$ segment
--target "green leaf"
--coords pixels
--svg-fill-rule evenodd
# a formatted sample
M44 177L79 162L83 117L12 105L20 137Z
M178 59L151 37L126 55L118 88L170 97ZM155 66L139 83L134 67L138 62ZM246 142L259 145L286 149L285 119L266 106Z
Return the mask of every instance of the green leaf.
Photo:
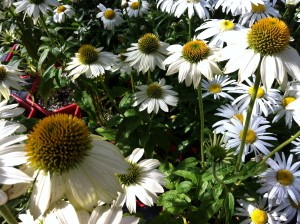
M189 181L184 181L180 183L179 183L176 189L179 193L185 193L189 192L192 187L193 187L193 183Z
M192 181L193 184L197 184L198 180L197 182L197 177L195 173L193 172L188 171L184 170L177 170L173 172L175 173L173 174L175 174L184 178Z
M87 112L89 116L92 120L96 120L95 108L93 102L92 98L91 97L86 91L81 91L83 90L77 89L79 90L74 92L74 97L75 101L78 105L81 108Z
M48 49L50 48L46 48L42 53L39 59L38 64L38 69L39 73L42 73L42 66L44 62L47 57L50 50Z
M174 190L170 190L161 195L158 200L158 204L159 206L163 206L164 211L177 215L182 213L184 210L188 208L191 201L191 199L185 194L177 192L179 191Z
M104 140L108 140L110 141L115 140L116 131L115 130L103 127L100 127L95 130L99 135L100 135L105 138L104 139Z
M225 199L225 205L224 205L226 217L226 223L230 223L228 222L230 221L232 216L233 216L235 207L234 208L235 204L235 200L233 195L230 191Z
M182 161L181 162L177 167L176 170L186 170L188 168L194 167L198 165L199 164L199 160L194 157L189 157L184 160Z

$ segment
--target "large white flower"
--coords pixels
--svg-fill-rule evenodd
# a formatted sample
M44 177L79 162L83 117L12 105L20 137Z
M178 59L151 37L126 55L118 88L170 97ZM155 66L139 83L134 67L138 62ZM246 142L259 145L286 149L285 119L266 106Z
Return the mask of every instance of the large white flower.
M178 78L180 83L181 82L185 81L185 85L189 86L193 83L195 88L197 88L200 82L202 74L209 80L212 80L214 74L223 74L214 60L215 54L218 50L218 49L212 46L207 45L204 41L200 40L192 40L187 43L183 46L178 44L172 45L167 48L170 56L164 61L164 64L169 65L166 75L171 75L179 72Z
M260 86L259 85L255 101L253 107L253 114L255 115L259 115L259 116L263 114L266 118L270 113L273 113L276 109L281 98L280 91L276 89L270 89L266 92L264 88ZM247 82L245 84L241 83L237 85L237 87L233 90L230 92L241 94L231 103L236 105L242 110L248 109L248 107L250 103L252 93L254 89L254 84L255 76L252 76L253 80L253 82L248 79L244 80Z
M244 28L242 25L233 23L231 20L219 19L210 19L212 20L207 20L198 27L195 31L203 30L205 31L200 31L202 32L197 35L197 39L206 40L210 38L211 38L209 42L210 45L215 45L221 48L223 48L224 42L222 38L221 38L223 34L224 33L231 30L239 30Z
M269 123L264 117L256 116L252 116L250 122L249 127L246 134L245 147L242 158L243 163L247 155L254 152L255 159L258 161L261 155L268 155L270 151L266 147L272 147L272 145L264 140L270 141L277 140L271 133L266 132L266 129L270 127ZM241 142L244 130L245 119L243 124L237 119L231 119L231 123L225 123L224 126L227 131L224 135L229 139L226 145L228 149L232 148L236 148L236 154L238 154L240 150Z
M278 10L274 9L271 2L264 0L262 5L258 3L257 5L253 4L252 3L252 8L250 12L248 12L242 13L239 19L239 23L242 25L248 24L245 26L250 27L254 24L253 23L263 18L269 17L273 17L280 18L281 16Z
M106 8L103 4L100 3L97 7L101 10L96 16L97 18L101 18L102 21L104 25L104 28L109 30L113 30L115 26L118 26L124 22L123 17L122 19L122 14L121 10L117 9Z
M144 16L144 15L148 14L149 9L149 5L148 1L144 0L138 1L140 0L129 0L128 5L129 6L125 9L124 10L124 14L128 14L129 18L134 17Z
M188 17L191 18L194 16L195 12L199 17L201 19L207 19L210 17L209 13L207 9L212 9L212 8L208 1L202 0L178 0L176 1L175 1L171 9L175 16L179 18L187 9L188 11Z
M49 6L49 5L54 6L58 6L59 4L60 3L56 0L20 0L17 2L13 3L15 6L16 7L15 12L18 13L22 11L24 11L24 16L26 16L26 14L31 17L32 17L32 15L35 20L39 17L41 11L44 15L47 15L47 11L52 9Z
M128 62L130 66L132 66L139 72L145 73L149 71L153 71L157 65L161 69L165 70L165 66L163 63L168 53L167 48L170 44L160 41L157 36L151 33L148 33L143 35L143 36L139 38L138 43L132 43L130 48L127 49L127 52L122 54L122 55L126 56L125 62Z
M260 179L256 182L261 184L262 186L257 192L261 194L268 193L269 203L270 205L270 200L276 199L276 204L280 204L286 199L290 198L293 202L297 204L300 200L300 169L299 171L300 161L293 163L293 154L290 154L287 160L283 152L281 157L277 152L274 159L269 158L266 162L269 166L268 170L258 176Z
M169 85L165 85L165 79L160 79L159 83L155 82L149 85L145 85L137 86L135 87L140 90L140 91L133 94L133 97L135 101L133 105L133 106L137 106L140 105L139 110L142 111L146 109L146 107L149 114L153 111L154 113L158 113L159 109L161 109L166 112L170 111L169 110L168 105L175 106L177 105L178 97L175 96L179 94L178 93L170 89L173 87Z
M255 5L262 4L263 4L263 0L220 0L216 3L215 8L218 9L221 5L222 7L222 11L227 13L231 12L233 16L239 15L239 14L247 12L250 12L253 4Z
M79 48L78 53L75 53L75 57L73 57L71 62L69 62L67 67L64 69L71 72L67 75L72 77L72 81L78 78L81 74L85 73L88 78L94 78L100 75L101 75L105 74L105 70L110 70L112 66L116 63L117 59L117 56L110 52L100 51L104 48L103 47L97 48L91 45L83 45Z
M155 204L158 198L157 193L163 193L164 191L163 187L165 183L164 176L159 170L154 169L160 165L159 161L155 159L145 159L138 162L142 157L144 153L144 149L138 148L133 151L131 155L126 158L130 165L129 174L118 175L120 183L122 184L122 188L124 189L124 193L119 196L118 201L119 199L122 206L126 201L126 206L131 214L136 212L136 197L144 204L148 206L153 206L154 202Z
M43 214L47 209L64 196L74 205L90 211L98 204L99 200L109 203L117 197L117 192L121 191L122 189L115 175L117 173L127 173L128 165L119 150L113 145L100 139L99 136L90 135L87 125L81 120L71 115L63 114L55 114L42 119L33 129L28 136L26 144L26 151L28 158L28 165L35 170L34 175L35 180L29 204L31 214L36 218Z
M4 65L0 64L0 101L2 97L2 96L7 100L9 100L10 93L10 89L12 88L17 90L21 90L22 87L21 87L20 83L26 83L22 78L21 80L20 75L24 74L15 67L13 67L8 65Z
M63 23L65 21L66 17L72 18L71 17L75 14L75 12L72 7L73 6L67 5L61 5L57 7L54 11L54 13L53 18L54 22L59 23Z
M229 59L224 69L225 74L231 73L238 70L239 81L241 82L253 74L258 69L260 69L261 76L263 84L267 91L270 89L275 79L285 88L288 80L287 73L288 73L295 79L300 80L300 57L297 51L293 48L289 46L290 36L288 25L276 18L263 18L257 22L249 29L243 29L239 31L231 31L222 36L226 37L227 47L221 49L219 61Z
M237 212L234 214L240 217L246 217L246 219L239 223L244 224L277 224L278 217L280 216L280 213L275 212L274 209L270 209L270 207L268 207L266 203L267 201L267 197L265 196L260 196L259 199L258 203L256 202L239 199L236 201L243 207L238 207L236 208Z
M24 183L30 183L33 179L18 169L13 167L26 163L27 159L23 141L27 139L27 135L13 135L20 125L16 124L7 125L5 120L0 120L0 184L11 185L9 184Z

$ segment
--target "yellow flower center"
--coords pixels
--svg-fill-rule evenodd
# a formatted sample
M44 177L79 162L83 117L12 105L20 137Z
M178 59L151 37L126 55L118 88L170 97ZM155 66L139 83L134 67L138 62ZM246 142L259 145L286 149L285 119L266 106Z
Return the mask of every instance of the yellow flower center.
M297 99L295 97L289 96L290 97L285 97L282 101L282 105L286 108L289 104L295 101Z
M107 19L111 20L115 17L115 13L114 10L110 9L107 9L104 13L104 17Z
M138 180L140 175L140 169L137 163L131 163L128 172L129 170L128 174L117 174L117 176L119 179L120 183L126 186L129 186L137 183Z
M79 49L78 54L79 52L79 62L83 64L87 65L95 63L98 59L98 53L95 47L91 45L82 45Z
M137 10L139 7L139 2L137 1L138 2L133 2L131 5L131 7L132 9Z
M208 56L209 52L209 48L205 42L200 40L194 40L187 43L183 46L182 53L183 58L190 62L191 63L197 63Z
M7 72L4 66L0 66L0 81L6 80L5 79L7 75Z
M265 12L266 9L264 4L260 4L254 5L256 4L251 3L252 7L252 12L255 13L260 13Z
M146 91L149 98L153 98L157 99L161 98L163 93L163 89L159 85L158 83L153 83L149 85Z
M262 87L258 87L256 98L262 98L263 97L265 93ZM249 93L251 95L252 95L254 88L254 86L252 86L251 88L250 86Z
M245 142L248 144L253 144L256 140L256 134L252 129L248 129L246 136L246 138ZM243 131L241 131L239 135L240 139L242 139L243 133Z
M58 6L57 11L57 13L61 13L65 11L67 9L62 5L60 6Z
M209 90L210 92L215 94L221 92L222 88L219 84L215 83L216 84L211 84L209 88Z
M288 170L284 169L280 169L282 170L277 171L276 178L277 176L277 181L282 185L287 186L291 185L293 183L294 177L292 173Z
M236 117L242 124L244 119L244 118L242 114L235 114L234 117Z
M30 162L34 169L48 171L51 173L61 173L70 169L77 167L88 153L86 152L92 148L89 130L86 124L80 119L71 115L65 114L56 114L47 117L39 121L28 135L28 139L25 146L29 162Z
M139 37L138 43L138 47L141 52L145 54L150 54L158 50L160 46L160 42L158 37L155 35L151 33L146 33L148 34L144 34L140 39Z
M234 23L232 21L228 20L224 20L221 22L221 26L222 30L232 30L234 27Z
M282 21L276 18L264 18L254 23L247 35L249 47L257 53L264 55L271 55L279 53L285 49L289 45L290 37L290 33L288 28L286 24Z
M267 213L263 210L259 209L255 209L251 214L251 221L255 224L265 224L267 223L268 219Z

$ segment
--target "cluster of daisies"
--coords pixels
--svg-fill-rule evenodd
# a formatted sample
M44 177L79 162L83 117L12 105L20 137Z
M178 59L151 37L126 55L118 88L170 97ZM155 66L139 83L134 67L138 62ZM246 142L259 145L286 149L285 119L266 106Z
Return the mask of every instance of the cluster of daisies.
M209 99L227 102L218 108L215 116L221 119L212 126L216 134L223 134L226 150L234 149L237 156L242 151L242 161L246 162L252 159L259 163L271 153L277 140L276 135L267 131L273 123L284 120L285 128L291 129L295 125L300 127L300 57L297 51L290 46L291 37L288 26L280 19L281 15L276 8L277 1L259 0L157 0L155 7L171 16L179 18L186 17L191 20L196 15L204 22L194 30L196 35L184 43L170 44L161 40L157 34L145 33L121 53L117 55L101 47L88 44L82 44L64 69L74 83L83 75L91 79L103 76L108 72L118 72L129 75L134 71L141 75L147 76L147 83L135 86L136 91L132 95L132 106L153 115L174 110L178 104L179 95L172 86L166 84L168 76L177 74L178 82L202 91L203 100ZM0 64L0 96L4 98L0 105L0 157L1 163L0 181L3 186L0 192L0 202L3 206L7 201L17 197L31 189L28 212L18 217L24 223L139 223L139 218L132 216L123 216L123 209L125 205L130 213L136 213L136 199L149 206L157 202L158 194L163 193L165 183L164 176L157 168L161 163L155 159L142 159L145 150L141 148L133 149L131 154L125 159L116 146L90 133L86 124L80 119L70 115L58 114L41 119L29 134L25 135L26 128L10 119L23 113L22 109L13 104L7 105L11 89L21 89L21 71L15 67ZM257 183L262 186L256 191L261 195L257 204L243 199L237 200L241 207L236 208L236 215L247 217L242 223L267 223L290 222L296 215L300 223L300 162L295 162L295 158L300 152L300 138L296 138L293 142L294 147L288 157L283 153L276 153L274 158L269 158L265 161L269 168L257 177ZM36 21L53 10L53 22L62 23L76 14L71 5L61 4L56 0L3 0L2 8L12 7L15 13L22 13ZM108 8L102 4L98 4L98 12L95 17L100 18L105 29L113 30L125 22L124 16L131 18L146 16L152 8L147 0L131 0L122 3L122 9ZM235 18L231 20L223 19L211 19L214 10L219 10ZM158 70L165 74L153 82L151 74ZM281 1L282 4L297 4L298 2ZM253 108L248 108L255 97ZM224 68L219 67L219 63L225 63ZM246 121L249 126L245 132ZM246 146L241 148L243 140Z

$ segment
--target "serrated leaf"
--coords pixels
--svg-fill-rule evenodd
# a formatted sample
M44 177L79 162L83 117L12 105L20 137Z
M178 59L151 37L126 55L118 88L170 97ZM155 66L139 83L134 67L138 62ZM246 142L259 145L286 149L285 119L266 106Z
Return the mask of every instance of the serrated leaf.
M177 187L176 186L176 190L180 193L185 193L189 192L192 187L193 187L193 183L189 181L184 181L180 183L179 183Z
M184 170L177 170L173 172L175 173L173 174L175 174L184 178L192 181L192 183L197 184L197 177L195 173L193 172L188 171Z

